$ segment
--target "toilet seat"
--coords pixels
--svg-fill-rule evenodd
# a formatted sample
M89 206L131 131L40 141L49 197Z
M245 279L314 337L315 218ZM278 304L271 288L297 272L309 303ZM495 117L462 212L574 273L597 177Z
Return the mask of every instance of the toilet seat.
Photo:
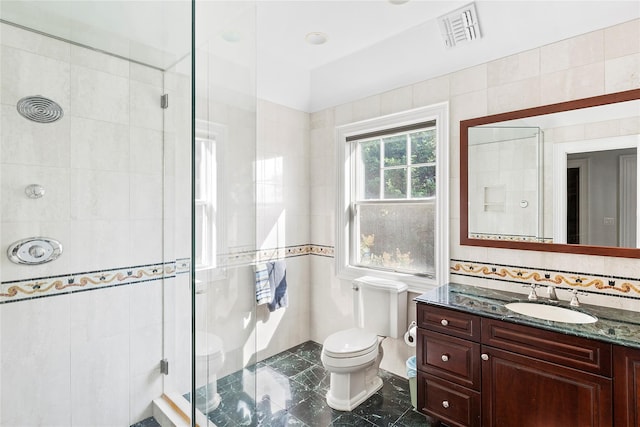
M360 356L366 355L377 350L378 346L378 339L377 335L362 329L354 328L337 332L329 336L323 343L323 353L327 356L338 359L349 358L356 358Z

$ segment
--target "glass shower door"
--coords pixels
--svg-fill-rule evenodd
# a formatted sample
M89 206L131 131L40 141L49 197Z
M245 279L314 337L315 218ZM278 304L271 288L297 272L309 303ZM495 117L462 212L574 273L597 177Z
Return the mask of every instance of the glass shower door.
M185 393L190 387L189 345L183 369L178 358L166 353L165 322L180 323L169 316L170 300L178 307L180 295L169 294L170 282L189 266L190 250L182 251L173 247L174 225L168 221L170 199L164 189L175 172L166 160L173 146L167 137L161 98L172 81L165 80L165 71L190 52L191 6L188 2L36 2L3 0L0 4L1 123L0 128L0 245L0 426L130 426L153 415L152 401L164 394L170 375L162 374L163 358L170 362L169 374L185 376ZM190 75L186 80L186 127L190 130ZM191 331L189 323L178 335L190 342ZM183 315L190 317L188 281ZM5 256L9 247L16 248L16 259ZM148 16L157 21L149 26Z
M255 380L252 368L256 361L254 262L255 256L255 201L254 164L256 156L255 27L255 2L202 2L196 1L195 68L194 85L195 107L193 231L195 283L193 287L195 342L194 362L195 368L194 388L196 407L217 425L256 425Z

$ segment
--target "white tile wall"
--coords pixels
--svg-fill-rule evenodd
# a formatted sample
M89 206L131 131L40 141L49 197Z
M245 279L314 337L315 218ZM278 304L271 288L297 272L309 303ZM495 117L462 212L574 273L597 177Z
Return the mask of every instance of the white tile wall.
M70 127L70 162L74 169L104 170L111 171L128 172L130 167L130 144L129 127L126 125L97 120L78 117L70 117Z
M128 125L130 121L130 82L128 78L75 65L71 65L70 82L70 104L69 113L74 116Z
M69 350L71 345L70 299L67 295L52 298L27 301L17 304L3 305L0 311L2 330L0 331L2 338L2 399L0 403L0 424L4 426L32 425L71 426L71 355Z
M2 104L16 106L17 101L25 96L34 95L41 95L54 100L66 111L68 111L70 98L69 92L71 79L69 74L70 66L68 62L55 59L3 45L2 50L3 61L1 65L2 69Z
M541 81L540 96L541 105L561 102L566 100L583 98L593 96L604 93L605 85L605 71L604 62L598 62L564 70L553 72L545 75Z
M632 21L611 27L604 30L604 50L605 59L610 59L637 53L640 51L640 20L632 20Z
M57 220L69 220L72 200L70 196L69 187L70 174L68 169L26 165L10 164L4 164L2 168L2 208L1 213L3 221L11 221L15 222L40 220L45 217L48 221ZM31 184L40 184L45 187L46 197L38 199L30 199L25 194L25 188Z
M64 120L48 124L37 125L17 114L15 105L2 105L1 119L3 124L2 140L1 145L3 162L9 164L41 166L64 168L68 168L70 161L70 142L69 138L70 124L68 120Z
M608 93L615 92L637 88L640 84L640 53L633 54L605 61L605 91Z
M585 65L601 62L604 60L604 31L596 31L587 34L544 46L539 50L540 58L540 73L546 74L578 67Z

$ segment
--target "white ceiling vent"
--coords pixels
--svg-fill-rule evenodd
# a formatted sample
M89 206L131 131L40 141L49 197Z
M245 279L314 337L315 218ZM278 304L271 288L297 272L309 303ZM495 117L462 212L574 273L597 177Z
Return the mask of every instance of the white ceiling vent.
M481 38L481 34L475 6L475 3L471 3L450 13L442 16L438 18L439 26L446 45L449 49L461 43L467 43Z

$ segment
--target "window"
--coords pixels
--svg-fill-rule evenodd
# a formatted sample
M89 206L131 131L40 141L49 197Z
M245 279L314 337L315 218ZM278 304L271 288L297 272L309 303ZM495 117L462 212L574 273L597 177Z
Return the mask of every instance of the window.
M339 127L337 131L338 155L345 167L340 176L341 188L338 224L341 231L337 239L336 254L339 275L344 278L352 278L375 270L379 275L402 279L417 288L446 281L448 266L447 183L448 179L447 108L444 104Z
M197 271L210 271L214 277L223 273L217 270L218 264L217 255L223 249L220 245L222 224L223 216L221 210L222 203L220 199L221 195L218 190L221 184L222 170L222 164L219 153L225 134L225 130L223 126L213 124L197 120L195 149L195 261Z
M215 243L217 231L215 218L217 206L215 194L216 190L216 176L215 172L216 158L216 141L212 139L196 138L195 148L196 170L195 225L196 240L195 253L195 261L197 269L216 267Z

